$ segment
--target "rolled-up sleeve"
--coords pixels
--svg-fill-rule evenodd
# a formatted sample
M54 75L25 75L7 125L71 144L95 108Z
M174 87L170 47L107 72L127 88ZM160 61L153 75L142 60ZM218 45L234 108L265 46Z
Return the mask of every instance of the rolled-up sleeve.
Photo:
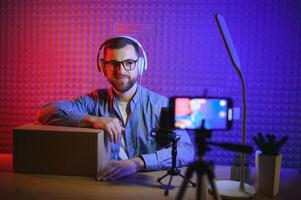
M41 108L38 115L39 115L38 120L43 124L54 125L79 127L81 122L84 117L90 114L92 114L93 108L94 107L96 102L92 96L88 95L87 96L83 96L79 97L74 100L66 101L51 102Z

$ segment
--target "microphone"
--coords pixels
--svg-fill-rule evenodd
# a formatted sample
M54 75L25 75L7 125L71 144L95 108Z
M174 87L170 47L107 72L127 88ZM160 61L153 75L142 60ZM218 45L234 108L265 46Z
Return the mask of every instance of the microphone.
M157 144L161 147L166 147L166 148L170 146L175 136L175 134L170 126L170 120L169 122L170 117L169 108L167 107L162 107L161 110L157 128L155 128L152 132L151 136L155 138ZM154 133L156 134L153 134Z

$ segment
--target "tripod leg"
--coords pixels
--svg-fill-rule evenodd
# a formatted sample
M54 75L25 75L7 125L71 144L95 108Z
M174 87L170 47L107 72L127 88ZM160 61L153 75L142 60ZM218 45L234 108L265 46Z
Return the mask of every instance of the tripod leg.
M196 199L199 200L203 200L207 199L207 192L208 188L206 183L206 179L205 179L206 177L204 173L200 171L198 171L197 182L196 195Z
M190 180L188 180L189 184L190 182L192 186L195 187L196 187L196 183L195 183ZM179 174L184 180L185 178L182 174Z
M215 200L221 200L221 198L219 194L215 183L215 179L211 179L211 181L209 178L209 182L212 189L213 195Z
M176 200L181 200L183 197L189 181L191 179L194 169L194 165L192 164L188 166L184 179L184 180L179 191L177 195Z
M213 173L212 168L208 167L206 171L208 176L207 175L209 183L211 187L214 198L214 200L221 200L221 198L218 191L216 186L214 174Z
M163 179L170 174L166 173L165 175L157 179L158 182L162 182L160 181L163 180Z
M196 194L196 198L197 200L201 200L202 186L202 178L198 173L197 179L197 183Z
M166 189L165 190L165 194L164 192L165 196L168 196L170 187L171 185L172 180L173 176L171 174L169 181L169 182Z

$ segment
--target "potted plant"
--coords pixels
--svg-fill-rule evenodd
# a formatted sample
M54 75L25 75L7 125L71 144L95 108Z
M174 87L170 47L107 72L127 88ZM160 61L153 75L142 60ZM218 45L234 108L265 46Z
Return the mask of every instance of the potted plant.
M265 137L262 133L258 133L257 136L253 136L253 140L259 149L256 153L256 157L255 162L256 166L257 184L257 188L258 192L274 196L278 193L279 189L280 176L281 162L282 158L281 149L283 145L287 142L289 136L283 136L281 139L277 140L275 136L271 134L267 134Z

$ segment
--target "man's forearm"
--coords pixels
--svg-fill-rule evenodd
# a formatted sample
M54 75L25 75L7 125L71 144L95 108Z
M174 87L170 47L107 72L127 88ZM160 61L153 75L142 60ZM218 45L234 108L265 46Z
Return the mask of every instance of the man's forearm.
M133 160L137 167L137 171L144 171L145 169L145 163L142 157L140 156L133 158Z
M96 120L96 117L91 115L88 115L86 116L82 119L80 123L80 127L83 127L94 128L94 124Z
M117 144L119 139L120 138L123 131L124 131L124 127L122 127L118 119L117 118L105 117L97 116L87 115L83 117L79 124L80 127L86 127L90 128L101 129L105 131L105 132L108 136L110 140Z
M37 113L37 119L40 123L44 124L48 124L49 116L54 113L55 109L55 107L51 104L47 104L49 105L46 105L40 109Z

